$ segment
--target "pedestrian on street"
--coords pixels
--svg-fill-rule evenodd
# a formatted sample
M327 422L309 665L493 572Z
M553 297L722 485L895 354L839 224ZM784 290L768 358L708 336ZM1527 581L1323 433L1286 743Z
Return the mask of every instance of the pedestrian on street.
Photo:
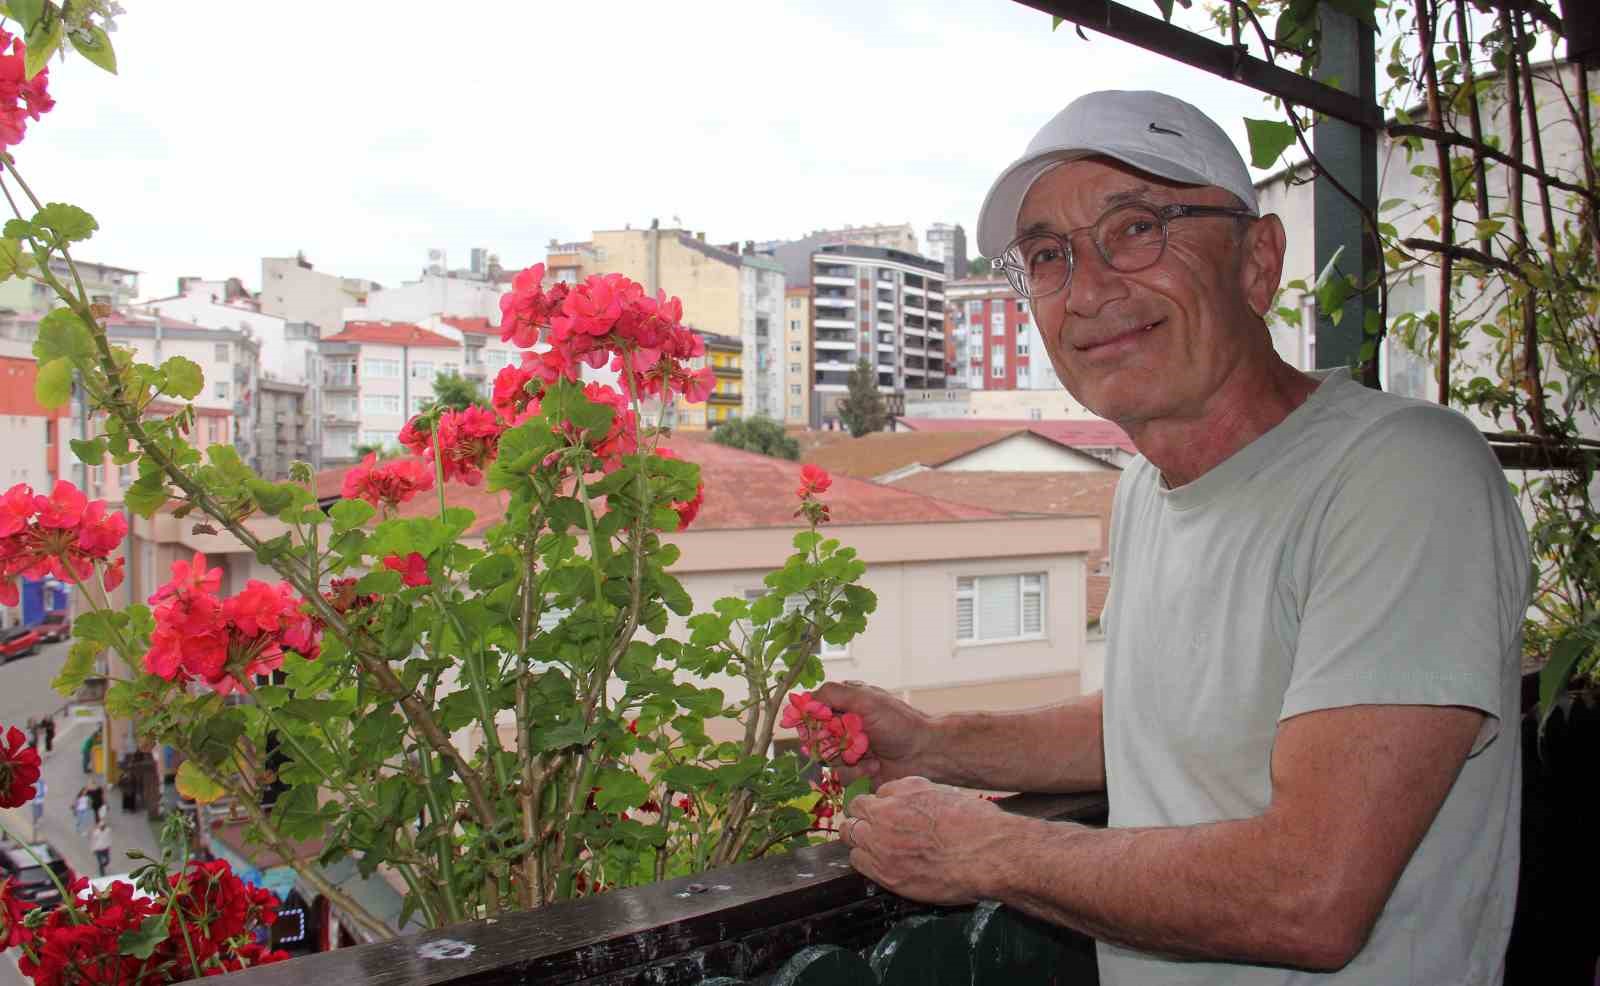
M37 781L35 794L30 803L32 828L31 833L31 841L37 841L39 824L42 818L47 789L47 784L42 775Z
M92 813L92 804L86 788L80 788L74 803L75 830L80 837L86 835L91 825Z
M44 730L44 746L47 753L53 749L53 744L56 730L53 715L45 716L43 724Z
M111 855L111 834L106 822L102 820L96 824L91 836L90 843L96 859L99 876L105 876Z
M86 792L90 800L91 820L97 820L101 817L105 799L103 784L99 774L95 774L86 787Z

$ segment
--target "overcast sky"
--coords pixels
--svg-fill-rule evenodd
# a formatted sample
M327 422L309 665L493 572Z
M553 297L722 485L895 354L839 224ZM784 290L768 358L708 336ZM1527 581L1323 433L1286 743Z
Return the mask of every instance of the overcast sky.
M305 253L318 269L395 284L417 277L430 247L447 249L451 266L466 266L470 247L487 246L510 268L541 261L546 241L677 216L714 242L787 238L841 224L960 222L972 238L978 206L993 176L1020 153L1038 126L1076 95L1099 88L1152 88L1180 94L1216 117L1243 148L1243 115L1271 116L1257 93L1101 36L1085 43L1067 25L1052 34L1049 17L1006 0L929 4L915 0L681 0L674 2L471 0L437 3L278 0L252 4L172 0L127 0L115 37L121 73L113 79L79 59L51 63L55 107L16 150L20 168L43 199L73 201L97 215L103 229L80 255L141 271L145 298L172 293L177 275L236 276L258 289L261 257Z

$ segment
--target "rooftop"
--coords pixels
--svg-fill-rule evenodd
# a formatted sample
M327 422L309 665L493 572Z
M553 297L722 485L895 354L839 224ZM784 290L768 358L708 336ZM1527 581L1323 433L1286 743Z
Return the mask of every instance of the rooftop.
M464 333L479 335L490 335L498 337L500 333L498 326L491 324L487 317L440 316L440 322Z
M343 330L335 335L324 337L324 342L345 342L368 343L418 347L456 348L460 344L453 340L410 323L391 322L350 321L345 323Z
M877 477L913 465L936 468L980 449L1020 435L1028 435L1066 446L1054 437L1033 432L1026 428L1011 427L965 430L905 431L872 433L859 437L811 445L802 453L806 460L838 473L866 478Z

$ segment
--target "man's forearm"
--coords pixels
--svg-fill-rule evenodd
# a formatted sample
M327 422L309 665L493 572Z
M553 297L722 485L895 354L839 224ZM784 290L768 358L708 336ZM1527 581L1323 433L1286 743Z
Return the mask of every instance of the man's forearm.
M1182 958L1281 964L1307 968L1336 969L1349 957L1350 926L1314 888L1307 859L1292 859L1272 848L1283 844L1263 817L1176 828L1100 830L1009 815L1000 834L1007 851L996 854L992 887L985 894L1046 920L1077 929L1097 939L1144 951Z
M1063 793L1104 789L1105 784L1101 696L1098 692L1065 703L1010 713L961 713L935 718L931 756L937 775L929 779L951 784L994 790Z

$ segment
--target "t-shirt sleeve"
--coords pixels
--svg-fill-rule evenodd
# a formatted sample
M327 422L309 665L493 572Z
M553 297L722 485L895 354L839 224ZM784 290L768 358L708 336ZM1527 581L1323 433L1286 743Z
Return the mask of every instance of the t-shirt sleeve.
M1279 719L1316 710L1362 704L1454 705L1479 709L1488 715L1472 750L1474 756L1498 734L1502 717L1517 711L1503 708L1506 676L1519 666L1519 641L1530 581L1524 520L1490 448L1466 418L1440 408L1421 405L1388 414L1355 442L1325 499L1326 509L1310 531L1309 575L1291 679Z

